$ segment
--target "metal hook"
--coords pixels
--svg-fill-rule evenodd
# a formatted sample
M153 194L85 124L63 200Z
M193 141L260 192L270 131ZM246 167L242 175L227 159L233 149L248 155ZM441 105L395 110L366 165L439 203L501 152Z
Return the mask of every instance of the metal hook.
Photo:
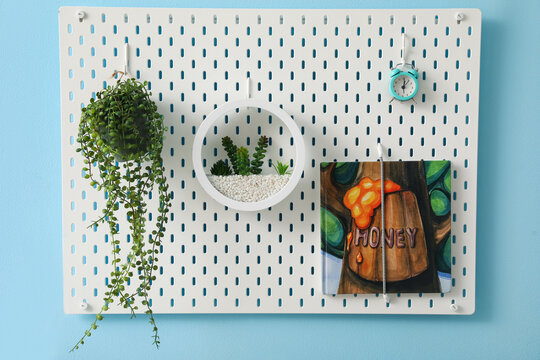
M246 99L250 99L251 97L251 83L249 75L246 80Z
M403 64L407 63L405 61L405 53L406 49L405 38L405 34L403 31L402 35L401 52L401 63Z
M128 76L129 76L129 44L127 43L125 43L124 50L124 74Z

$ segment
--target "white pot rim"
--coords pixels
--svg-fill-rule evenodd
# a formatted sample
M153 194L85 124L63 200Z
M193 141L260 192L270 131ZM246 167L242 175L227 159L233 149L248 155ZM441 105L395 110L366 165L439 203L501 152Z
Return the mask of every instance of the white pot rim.
M305 147L302 135L298 127L289 114L279 107L273 104L263 100L249 98L225 103L212 111L200 125L194 139L192 156L195 173L198 180L205 191L213 198L220 203L233 209L247 211L258 211L272 206L280 202L288 196L294 189L298 183L303 173L305 160ZM290 178L286 185L279 191L273 195L260 201L254 202L242 202L227 197L218 191L210 182L203 168L201 155L203 143L205 137L212 125L229 111L239 108L249 108L247 107L259 108L265 110L281 120L288 129L293 138L295 149L295 165Z

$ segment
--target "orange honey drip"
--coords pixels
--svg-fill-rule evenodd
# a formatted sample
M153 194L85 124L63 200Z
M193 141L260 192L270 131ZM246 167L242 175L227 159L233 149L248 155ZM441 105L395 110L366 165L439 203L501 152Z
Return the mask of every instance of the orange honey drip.
M374 210L381 204L381 180L374 181L368 177L363 177L357 185L347 191L343 200L344 205L351 211L351 215L355 220L356 225L361 229L365 229L369 227ZM386 180L384 183L384 193L391 193L401 190L401 186L390 180ZM348 248L350 242L349 238L347 248Z

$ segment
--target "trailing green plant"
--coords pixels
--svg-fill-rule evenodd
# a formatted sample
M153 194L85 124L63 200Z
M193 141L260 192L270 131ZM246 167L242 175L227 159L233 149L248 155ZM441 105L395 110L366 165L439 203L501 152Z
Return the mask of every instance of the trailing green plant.
M153 333L153 344L159 347L159 336L148 296L152 283L156 278L154 273L157 269L157 254L163 238L171 199L168 189L161 153L163 145L164 126L162 117L157 111L157 106L151 99L146 84L130 78L123 80L121 76L115 84L97 93L95 98L82 110L77 141L80 146L77 150L84 158L84 176L94 188L105 193L106 202L100 218L92 222L89 227L97 227L105 223L109 229L112 258L112 269L106 291L103 299L104 303L88 329L71 350L78 349L97 327L105 312L115 303L130 311L133 318L139 309L139 302L149 318ZM150 192L156 187L159 200L158 215L156 219L155 229L149 235L146 228L147 210L146 199L150 197ZM121 253L121 243L118 236L120 227L127 223L131 237L130 248ZM122 208L127 210L126 222L120 221L118 212Z
M238 174L237 157L237 147L229 136L226 136L222 138L222 145L224 148L230 161L232 167L235 174Z
M222 138L222 144L232 166L234 173L239 175L260 174L262 171L263 160L266 155L268 144L268 138L262 135L259 139L253 155L254 159L250 162L248 150L244 147L239 148L235 145L230 137L226 136Z
M249 155L247 148L243 147L241 147L237 149L236 160L238 172L236 173L239 175L247 175L251 174Z
M215 163L212 167L210 171L212 175L221 176L233 175L232 174L232 170L230 166L223 160L219 160L219 161Z
M280 175L289 175L291 174L291 170L289 170L289 165L287 164L285 164L279 161L276 161L277 165L275 164L273 164L274 169L275 169L279 176Z
M251 162L251 166L250 169L252 174L260 174L262 171L263 160L266 154L266 149L268 146L268 138L265 136L261 136L258 141L253 157L254 158Z

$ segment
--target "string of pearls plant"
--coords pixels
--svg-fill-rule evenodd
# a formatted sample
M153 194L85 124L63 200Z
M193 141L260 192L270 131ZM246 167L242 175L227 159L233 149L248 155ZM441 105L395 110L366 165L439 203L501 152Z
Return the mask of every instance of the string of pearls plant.
M82 111L77 142L81 145L77 150L84 156L84 176L96 190L104 192L106 202L100 218L92 222L89 227L97 227L106 223L110 234L109 242L111 246L113 268L104 298L104 303L94 320L81 338L70 351L78 349L97 327L110 305L116 302L125 309L129 309L133 319L141 304L149 319L153 333L153 344L159 348L159 337L148 294L152 284L156 277L154 273L158 268L157 258L168 218L171 197L168 188L161 154L165 129L162 116L157 112L157 105L150 99L151 94L147 89L147 82L143 83L131 78L122 79L124 73L118 72L119 78L114 86L109 86L98 93ZM146 199L151 199L153 187L157 187L159 199L158 215L151 235L146 232L147 210ZM119 208L126 208L130 237L130 249L121 253L119 236L119 228L127 223L118 219Z

